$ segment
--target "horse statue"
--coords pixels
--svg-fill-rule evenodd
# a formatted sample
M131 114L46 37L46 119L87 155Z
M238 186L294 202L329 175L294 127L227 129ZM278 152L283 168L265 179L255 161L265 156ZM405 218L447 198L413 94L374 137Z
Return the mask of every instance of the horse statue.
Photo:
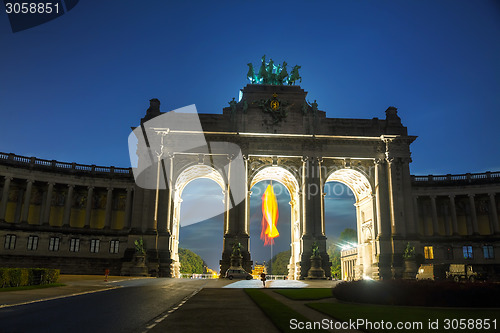
M268 75L266 67L265 56L265 54L261 59L262 62L261 65L258 75L259 82L258 83L264 84L268 84Z
M298 79L301 82L302 79L299 74L299 68L300 70L301 66L297 65L295 66L294 66L290 75L290 77L288 81L288 85L295 85L295 83Z
M286 70L287 65L288 64L284 61L278 75L277 76L277 84L279 85L283 85L284 82L288 75L287 68Z
M253 65L252 63L248 63L249 69L247 75L247 79L252 83L250 84L255 84L257 80L256 76L255 75Z
M268 84L276 84L274 83L276 75L275 72L275 67L274 62L271 58L267 66L267 72Z

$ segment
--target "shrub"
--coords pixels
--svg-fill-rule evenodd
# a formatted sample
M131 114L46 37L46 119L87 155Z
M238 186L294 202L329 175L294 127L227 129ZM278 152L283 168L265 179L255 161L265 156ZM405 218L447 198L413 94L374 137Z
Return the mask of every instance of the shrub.
M32 285L47 284L56 283L59 277L60 271L56 269L38 268L0 268L0 287L15 287Z
M10 277L9 273L8 268L0 268L0 288L9 287L10 285Z

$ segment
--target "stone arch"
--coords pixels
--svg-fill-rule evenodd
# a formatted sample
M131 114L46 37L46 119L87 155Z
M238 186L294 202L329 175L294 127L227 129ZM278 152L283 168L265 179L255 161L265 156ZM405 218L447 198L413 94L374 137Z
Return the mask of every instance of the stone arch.
M172 224L170 244L170 250L172 262L172 277L180 277L180 265L178 251L180 224L180 217L182 198L182 192L187 185L194 180L203 178L212 180L220 186L223 194L225 195L226 181L219 171L211 166L203 164L197 164L184 168L178 175L173 184L172 199L173 203Z
M359 171L345 168L333 171L327 177L325 183L330 182L339 182L349 187L355 196L356 200L355 206L356 208L358 244L357 251L357 260L355 270L355 278L360 279L366 277L372 278L374 276L373 265L376 261L375 226L375 220L376 216L373 189L367 176ZM322 229L325 230L325 225Z
M301 241L302 230L304 229L301 223L300 204L300 187L296 177L287 169L281 166L264 166L253 175L249 184L249 189L259 182L265 180L273 180L278 182L285 186L290 194L291 218L291 255L288 267L288 279L299 279L300 275L300 259L302 254Z

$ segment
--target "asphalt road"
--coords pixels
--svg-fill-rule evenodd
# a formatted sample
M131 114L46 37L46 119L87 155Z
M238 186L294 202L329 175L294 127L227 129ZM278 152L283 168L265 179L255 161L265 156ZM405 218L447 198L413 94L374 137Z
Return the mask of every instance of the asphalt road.
M118 282L120 288L82 295L69 297L0 309L0 332L4 333L19 332L73 332L105 332L109 333L120 332L142 332L153 320L181 302L184 298L189 296L207 284L207 280L163 279L141 279Z

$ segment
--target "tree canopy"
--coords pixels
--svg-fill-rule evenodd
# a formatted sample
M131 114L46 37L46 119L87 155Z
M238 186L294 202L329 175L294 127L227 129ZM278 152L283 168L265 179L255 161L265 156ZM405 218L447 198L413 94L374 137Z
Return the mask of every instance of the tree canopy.
M194 273L199 274L203 274L205 270L206 264L201 257L197 254L187 249L179 248L179 258L181 266L180 270L181 273L190 274Z
M279 253L274 256L271 261L272 265L271 270L270 268L269 261L266 265L267 270L268 274L277 275L288 275L288 266L291 254L291 250L287 250ZM272 268L272 273L271 271Z

